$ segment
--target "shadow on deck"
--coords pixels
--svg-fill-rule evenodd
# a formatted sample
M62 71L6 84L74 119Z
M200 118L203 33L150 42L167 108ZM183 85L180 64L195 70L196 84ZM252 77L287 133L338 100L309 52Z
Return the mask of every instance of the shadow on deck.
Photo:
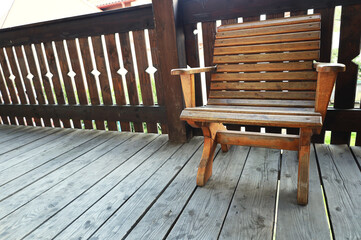
M360 172L361 148L342 145L314 145L311 154L310 190L309 204L305 207L296 205L297 161L297 152L234 146L225 155L218 150L214 164L212 177L204 188L196 187L195 178L202 149L202 138L196 137L186 144L175 144L167 141L167 135L120 133L100 131L6 126L2 125L0 131L0 239L138 239L274 239L328 239L361 239L361 176Z

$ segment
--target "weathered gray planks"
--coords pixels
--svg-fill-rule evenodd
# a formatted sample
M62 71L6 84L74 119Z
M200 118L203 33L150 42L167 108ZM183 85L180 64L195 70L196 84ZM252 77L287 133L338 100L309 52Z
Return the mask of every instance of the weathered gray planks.
M197 173L197 169L202 153L202 147L197 150L197 151L164 192L140 221L131 231L127 237L130 239L161 239L165 237L167 233L171 228L197 187L194 179ZM217 147L216 152L217 153L221 147Z
M40 180L44 177L52 173L60 168L68 164L75 159L80 156L91 150L95 147L110 139L113 135L106 133L108 132L93 131L94 133L93 137L83 143L71 144L72 148L65 153L58 156L53 156L49 154L41 157L44 158L50 159L50 160L38 167L18 177L12 181L0 187L0 201L7 197L28 186ZM50 181L54 184L56 182ZM90 129L85 131L91 131ZM66 176L64 173L62 176Z
M75 173L77 173L85 167L92 163L112 149L127 140L134 135L124 133L126 134L116 135L108 141L107 141L92 149L85 154L77 158L69 164L61 168L38 181L22 191L18 192L10 197L0 202L0 219L1 219L22 206L36 198L48 190L56 186L55 190L60 187L59 183L62 182L70 176L74 176Z
M251 148L249 155L236 190L220 235L220 239L272 239L274 219L277 188L278 173L280 156L280 150L276 150L261 148Z
M3 158L2 154L15 150L18 151L18 149L26 146L38 140L40 140L49 135L53 133L59 132L60 130L58 127L57 129L51 128L35 128L31 129L25 129L25 130L27 134L21 134L14 138L8 139L5 142L1 143L2 146L0 150L0 155L0 159L4 159Z
M183 167L200 145L201 143L200 139L193 139L179 148L179 143L178 145L178 150L174 153L167 153L166 149L152 156L153 165L157 166L156 172L153 170L153 175L149 176L147 171L142 170L141 174L145 173L148 178L144 184L125 202L123 201L119 201L124 203L115 213L90 239L121 239L128 233L144 214L147 210L154 202ZM137 180L138 171L132 178L135 180L134 185ZM80 237L80 234L71 237ZM145 180L139 180L143 182Z
M24 206L1 220L0 223L0 238L13 239L18 239L23 237L35 229L50 217L66 206L92 187L96 183L113 171L116 168L126 161L149 142L150 135L137 135L129 139L119 146L113 147L95 161L58 184L56 188L52 188ZM22 217L19 222L19 216L27 216L26 218ZM10 235L9 231L13 231ZM125 135L130 135L126 133Z
M361 239L361 207L360 203L361 195L361 176L359 168L347 145L326 145L316 144L316 152L318 157L318 161L321 173L323 185L333 231L334 239Z
M351 149L353 153L356 158L356 159L358 162L358 164L361 170L361 147L359 146L354 146L352 147L351 148Z
M29 235L26 239L48 239L56 236L69 225L69 222L74 221L68 229L76 227L81 227L80 231L82 232L89 228L82 229L83 222L79 218L82 214L89 215L89 213L94 211L94 208L100 211L96 211L97 215L102 213L96 206L99 206L98 200L105 194L109 195L108 191L117 192L118 194L123 196L122 192L123 192L122 188L127 187L127 181L123 179L137 168L141 168L142 164L167 141L167 136L162 136L158 137L154 140L153 139L157 136L153 135L149 136L149 140L153 140L153 141L133 156L126 162L100 181L89 190L83 194L69 205L63 209ZM90 229L97 224L101 224L103 222L94 220L92 221L87 220L84 225L89 227ZM110 214L115 210L107 206L103 214L105 215ZM69 221L64 221L65 218ZM88 210L89 206L92 208ZM119 192L116 191L120 188ZM128 179L132 179L130 176ZM70 231L66 229L65 231Z
M310 165L309 200L307 206L298 206L296 197L297 193L297 182L298 160L297 151L284 151L282 157L282 163L279 196L278 213L276 235L276 240L287 240L292 239L297 240L308 239L323 240L330 239L330 232L327 220L323 199L320 180L319 178L314 148L311 147Z
M32 170L46 163L56 157L89 140L96 136L96 131L78 131L80 130L67 133L68 131L62 131L57 134L52 135L57 139L49 143L44 142L44 144L32 151L37 155L35 159L32 154L23 153L23 157L17 157L16 159L12 159L1 164L0 166L3 171L0 171L0 186L22 175L27 172ZM67 132L65 135L59 135L63 132ZM69 142L73 142L73 144L69 144Z
M166 239L216 239L220 231L235 190L250 148L248 147L232 146L228 153L219 153L214 163L212 176L205 186L196 190L189 202L183 211L174 227L170 232Z
M249 152L237 149L250 149L246 147L232 147L229 153L219 153L214 163L213 176L206 186L201 188L196 187L195 178L201 153L201 139L196 138L186 145L167 143L167 136L96 131L33 128L21 126L0 126L0 142L5 136L10 140L4 142L8 148L20 143L14 139L30 139L44 130L43 137L0 155L0 180L12 180L0 186L0 239L47 239L51 238L64 239L82 238L137 239L189 238L200 239L271 239L274 219L276 186L280 151L254 148ZM361 235L361 211L359 207L361 178L360 166L361 148L357 147L338 146L316 145L316 151L311 151L310 193L308 206L302 208L296 204L297 152L283 151L280 185L276 239L330 239L315 158L315 152L319 164L334 239L358 239Z

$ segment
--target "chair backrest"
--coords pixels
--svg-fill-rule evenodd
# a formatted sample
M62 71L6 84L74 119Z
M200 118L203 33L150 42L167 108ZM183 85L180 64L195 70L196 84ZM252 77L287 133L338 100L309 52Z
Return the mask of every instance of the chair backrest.
M208 103L210 105L236 105L265 106L314 107L317 74L313 69L313 60L319 60L321 18L319 14L310 15L235 24L219 26L216 36L213 61L217 66L217 72L211 75L211 88Z

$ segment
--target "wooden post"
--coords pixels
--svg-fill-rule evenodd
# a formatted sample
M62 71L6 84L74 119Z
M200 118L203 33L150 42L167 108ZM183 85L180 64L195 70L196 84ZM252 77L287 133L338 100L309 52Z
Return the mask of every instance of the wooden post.
M186 129L185 123L181 121L179 117L181 112L183 109L183 102L180 77L171 75L171 69L177 68L185 66L184 35L180 21L175 18L181 15L177 14L178 11L178 1L174 0L173 1L165 0L153 0L153 9L155 24L155 28L158 45L157 48L160 61L160 75L163 81L163 86L166 109L167 109L167 117L169 140L177 142L186 142L190 131ZM176 29L176 22L179 27Z
M342 7L339 54L338 57L338 62L342 63L346 65L346 72L340 73L336 81L335 96L334 107L337 109L345 109L354 108L356 89L358 66L351 61L359 54L360 49L361 35L360 27L358 27L361 21L361 3L356 5L346 6ZM333 131L331 137L331 144L350 144L350 140L351 132L339 132Z

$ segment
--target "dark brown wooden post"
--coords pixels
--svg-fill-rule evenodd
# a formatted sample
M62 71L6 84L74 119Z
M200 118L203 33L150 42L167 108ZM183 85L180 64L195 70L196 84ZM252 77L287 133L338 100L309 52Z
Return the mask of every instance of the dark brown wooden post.
M336 82L334 107L338 109L347 109L354 108L356 89L358 66L351 61L359 54L360 48L361 34L359 25L361 21L361 4L356 4L358 5L344 6L342 8L341 20L340 39L338 62L346 64L346 71L339 74ZM331 143L336 144L350 144L350 138L351 132L344 131L344 132L333 131L331 137Z
M153 10L155 22L155 28L158 44L157 48L160 61L160 73L163 83L163 88L166 108L167 110L167 117L169 140L177 142L187 142L187 133L191 133L187 129L184 122L180 121L179 117L183 107L183 100L180 80L178 76L172 76L170 73L173 68L185 67L184 35L181 25L177 30L176 26L177 20L176 18L178 10L178 1L174 0L173 1L167 0L153 0Z

